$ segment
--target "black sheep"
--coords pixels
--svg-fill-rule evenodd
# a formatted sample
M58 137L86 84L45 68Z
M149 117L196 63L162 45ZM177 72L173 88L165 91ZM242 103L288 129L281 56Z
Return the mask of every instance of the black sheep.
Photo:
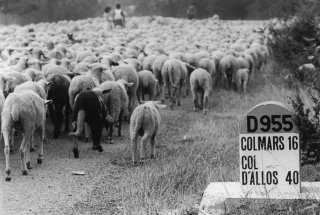
M54 127L53 138L57 139L60 134L61 127L63 122L63 117L64 117L65 127L65 132L69 134L69 122L70 108L68 92L71 80L68 76L60 74L57 74L51 77L49 81L52 81L52 85L50 87L48 91L48 98L49 100L53 100L53 104L49 105L49 112L50 118L54 125ZM63 108L65 108L64 111L64 115L63 114Z
M74 148L73 150L75 159L79 157L79 154L77 141L77 137L83 132L84 122L88 123L92 133L93 145L92 149L100 152L104 151L100 143L103 128L106 124L106 117L107 109L105 104L102 99L96 91L88 90L79 93L75 100L74 110L72 116L72 121L73 123L77 122L77 131L69 134L74 137ZM106 90L101 93L104 94L109 92L112 90Z

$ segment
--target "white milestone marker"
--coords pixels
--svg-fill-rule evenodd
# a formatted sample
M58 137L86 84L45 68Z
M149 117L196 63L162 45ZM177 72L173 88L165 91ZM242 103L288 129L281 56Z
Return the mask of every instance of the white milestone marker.
M240 167L239 182L211 182L204 193L200 206L200 214L211 215L225 214L225 200L230 199L320 199L320 182L300 182L300 139L299 132L294 122L294 114L281 103L272 101L268 101L260 104L251 109L240 124L239 145L239 165Z
M257 195L265 196L267 198L273 198L274 195L289 193L300 193L300 154L299 133L293 121L293 114L280 103L270 102L266 102L258 105L251 110L246 116L241 125L239 139L240 173L240 183L244 192L256 192Z

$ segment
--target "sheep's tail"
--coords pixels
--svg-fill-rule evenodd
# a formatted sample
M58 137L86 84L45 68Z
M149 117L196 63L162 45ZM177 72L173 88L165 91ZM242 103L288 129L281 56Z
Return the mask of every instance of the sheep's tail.
M134 127L134 135L132 136L137 136L139 131L142 126L143 120L144 122L144 116L147 108L145 105L141 112L142 113L138 115L140 115L137 119L136 123Z
M84 129L84 120L86 115L84 110L80 110L78 113L77 122L77 128L76 132L72 132L68 135L73 136L77 137L81 135Z
M19 112L20 114L19 109L19 105L13 105L12 109L11 110L11 116L13 121L19 121Z
M178 88L178 85L174 83L173 79L174 71L173 72L174 69L172 64L169 68L168 74L170 83L172 87L173 85L174 88Z

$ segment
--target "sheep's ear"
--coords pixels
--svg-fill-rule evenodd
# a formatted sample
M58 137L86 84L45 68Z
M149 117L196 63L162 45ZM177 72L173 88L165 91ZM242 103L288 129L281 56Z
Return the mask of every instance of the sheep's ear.
M197 69L195 68L197 67L194 67L191 65L187 63L186 64L187 68L193 70Z
M52 85L53 83L53 81L49 81L51 82L46 82L46 86L48 87Z
M126 86L129 87L133 86L135 84L132 82L127 83L129 82L125 83Z
M108 90L104 90L103 89L102 94L104 94L108 93L112 91L112 89L106 89Z
M166 105L164 105L160 102L162 101L153 101L153 102L157 108L162 109L166 108Z
M18 79L16 77L12 77L8 76L8 81L14 81Z
M92 66L91 65L87 65L87 68L91 70L92 68Z
M45 100L45 105L49 105L53 103L53 100Z

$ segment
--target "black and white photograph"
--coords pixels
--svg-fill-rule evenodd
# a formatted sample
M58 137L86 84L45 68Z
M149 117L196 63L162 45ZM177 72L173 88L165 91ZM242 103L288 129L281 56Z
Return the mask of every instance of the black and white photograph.
M0 215L320 215L320 0L0 0Z

